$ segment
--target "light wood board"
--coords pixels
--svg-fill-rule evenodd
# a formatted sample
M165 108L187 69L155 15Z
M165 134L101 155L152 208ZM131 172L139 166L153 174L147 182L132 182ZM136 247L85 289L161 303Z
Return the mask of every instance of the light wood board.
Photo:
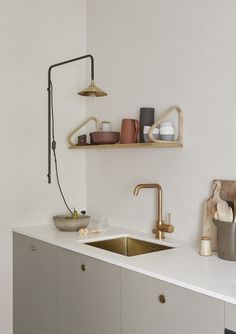
M234 202L236 195L236 180L213 180L213 193L211 197L206 201L204 205L203 218L203 225L202 236L211 238L212 250L217 250L217 230L215 226L212 221L216 210L216 206L218 202L222 199L222 200Z

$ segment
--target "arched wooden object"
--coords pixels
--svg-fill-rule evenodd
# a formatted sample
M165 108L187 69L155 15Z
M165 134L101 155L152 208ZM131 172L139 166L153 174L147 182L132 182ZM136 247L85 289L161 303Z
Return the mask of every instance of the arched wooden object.
M153 130L158 127L161 123L169 117L172 112L177 112L178 114L178 135L176 140L174 141L177 143L182 144L183 142L183 113L182 109L178 106L171 106L173 107L169 108L167 112L165 113L153 124L148 133L148 138L149 136L150 141L157 143L159 142L164 143L162 142L170 143L168 142L173 143L173 141L169 141L157 140L153 137Z
M69 134L67 139L70 146L70 147L74 147L77 145L73 143L72 138L76 133L78 131L83 128L86 124L93 120L95 122L96 126L96 131L99 131L100 125L100 121L95 117L91 117L89 118L80 125Z

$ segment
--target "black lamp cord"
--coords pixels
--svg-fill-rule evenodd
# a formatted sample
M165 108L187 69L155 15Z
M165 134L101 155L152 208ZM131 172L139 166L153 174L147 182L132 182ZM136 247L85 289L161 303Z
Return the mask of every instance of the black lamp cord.
M73 214L73 213L68 204L63 193L62 188L60 182L59 176L57 159L56 150L55 130L54 121L54 116L53 97L53 88L52 81L50 81L50 97L51 103L50 108L51 108L52 126L52 147L54 159L55 164L56 178L59 190L65 205L70 213Z

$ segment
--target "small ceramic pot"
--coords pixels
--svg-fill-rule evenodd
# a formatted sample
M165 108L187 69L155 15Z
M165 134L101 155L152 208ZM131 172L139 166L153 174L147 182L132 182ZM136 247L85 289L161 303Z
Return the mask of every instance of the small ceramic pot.
M101 124L101 131L108 132L112 132L112 129L111 122L107 121L102 121Z
M174 125L172 121L165 121L167 122L162 122L160 125L160 140L170 141L174 141L175 134L175 130Z
M149 143L150 141L148 134L149 130L150 130L151 126L144 126L143 131L143 135L144 141L145 143ZM155 140L158 140L159 138L159 129L157 128L156 127L153 131L153 136Z

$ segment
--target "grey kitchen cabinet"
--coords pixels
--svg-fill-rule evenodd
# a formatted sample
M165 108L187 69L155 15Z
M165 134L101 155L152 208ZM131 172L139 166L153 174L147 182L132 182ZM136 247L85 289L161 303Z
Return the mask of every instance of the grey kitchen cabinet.
M121 271L119 267L70 251L58 247L58 263L57 267L58 273L58 334L120 334L120 277Z
M14 334L144 334L148 333L159 334L224 334L224 302L126 269L62 248L16 233L14 235ZM226 304L226 328L235 330L235 319L236 305Z
M224 302L162 281L128 270L122 269L121 278L121 334L143 334L147 333L160 334L224 334Z
M230 330L236 332L236 305L229 303L225 303L225 327Z
M14 232L13 240L14 270L14 334L120 334L120 281L121 269L116 266L37 240L31 238Z
M13 263L14 277L13 281L14 287L14 334L56 334L56 251L56 247L46 243L28 237L14 232L13 237Z

